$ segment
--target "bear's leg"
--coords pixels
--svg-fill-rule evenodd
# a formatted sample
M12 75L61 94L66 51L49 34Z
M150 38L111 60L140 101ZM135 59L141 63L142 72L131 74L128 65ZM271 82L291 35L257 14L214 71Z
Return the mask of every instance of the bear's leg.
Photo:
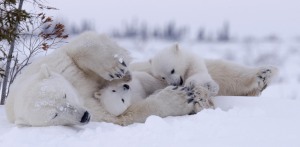
M64 50L76 65L78 67L90 76L100 76L106 80L110 81L116 79L124 79L124 77L129 76L128 69L128 65L130 61L130 56L129 52L125 49L121 47L115 42L105 35L98 35L97 33L89 32L88 33L84 33L74 39L74 40L64 47L66 49Z
M117 56L112 54L107 53L107 54L100 56L93 56L92 53L85 53L85 55L78 55L78 57L74 57L72 58L75 63L79 68L87 73L96 74L94 75L101 76L103 79L111 81L117 79L121 79L125 81L129 81L131 80L131 76L128 70L128 63L126 63L125 59L121 55Z
M227 96L257 96L269 85L271 81L278 71L277 67L272 66L252 67L245 66L231 62L226 61L222 60L205 60L206 65L211 76L213 80L217 82L219 86L219 90L218 95Z
M258 83L256 84L257 86L246 95L248 96L256 96L260 95L262 91L266 89L266 88L270 83L273 77L277 74L278 70L276 67L270 66L265 66L257 68L256 78L254 82Z
M131 105L128 109L124 114L120 116L120 120L119 124L124 125L128 125L137 122L145 122L148 116L152 115L156 115L161 117L174 116L179 116L186 115L192 113L196 113L204 108L198 108L204 106L208 97L208 91L203 88L199 88L191 87L193 88L173 86L168 86L159 92L151 96L140 102Z

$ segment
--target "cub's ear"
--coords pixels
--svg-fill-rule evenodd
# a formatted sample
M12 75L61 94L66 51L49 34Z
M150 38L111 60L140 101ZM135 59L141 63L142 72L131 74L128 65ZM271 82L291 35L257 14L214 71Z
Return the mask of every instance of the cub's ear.
M95 92L94 95L94 97L99 99L101 97L101 93L99 92Z
M48 78L51 76L51 73L48 67L48 65L44 64L41 65L41 70L40 71L43 77Z

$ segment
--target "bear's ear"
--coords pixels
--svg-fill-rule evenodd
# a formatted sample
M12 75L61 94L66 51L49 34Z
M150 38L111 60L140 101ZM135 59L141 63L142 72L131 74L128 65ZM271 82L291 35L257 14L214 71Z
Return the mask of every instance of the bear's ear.
M51 75L50 71L47 65L46 64L42 64L41 67L41 74L44 76L42 77L49 78Z
M99 99L101 97L101 93L99 92L95 92L94 95L94 97Z

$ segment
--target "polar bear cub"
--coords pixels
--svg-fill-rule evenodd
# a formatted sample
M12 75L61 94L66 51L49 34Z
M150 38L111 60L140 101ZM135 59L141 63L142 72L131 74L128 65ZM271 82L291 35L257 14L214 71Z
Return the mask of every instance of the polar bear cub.
M110 113L116 116L118 116L124 113L130 105L131 105L145 99L147 97L159 89L162 89L167 86L164 83L145 72L137 72L137 71L131 73L132 79L130 82L126 83L111 83L107 86L94 94L95 98L99 99L103 107Z
M207 68L204 61L200 57L196 56L189 52L183 49L179 48L178 43L168 48L161 51L154 56L150 61L151 67L151 71L154 76L160 79L170 85L186 85L184 86L198 85L202 86L206 88L210 91L210 96L214 96L218 94L219 86L212 78L208 72Z

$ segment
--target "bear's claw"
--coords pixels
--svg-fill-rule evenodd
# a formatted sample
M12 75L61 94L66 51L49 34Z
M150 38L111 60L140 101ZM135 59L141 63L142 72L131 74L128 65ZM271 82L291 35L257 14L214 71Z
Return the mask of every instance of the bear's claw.
M116 67L111 67L109 72L108 70L108 76L107 76L109 81L115 80L118 79L124 79L125 82L126 80L126 82L131 80L131 76L130 73L127 68L127 64L125 62L123 58L119 57L119 55L114 55L114 57L115 61L116 61L114 66Z
M206 87L200 86L194 86L192 83L191 85L186 87L176 86L173 87L172 90L176 90L182 93L183 92L186 98L186 101L188 105L194 105L191 107L193 107L192 111L188 114L194 114L204 109L209 108L214 108L212 101L210 99L210 92ZM182 88L179 88L180 87Z

